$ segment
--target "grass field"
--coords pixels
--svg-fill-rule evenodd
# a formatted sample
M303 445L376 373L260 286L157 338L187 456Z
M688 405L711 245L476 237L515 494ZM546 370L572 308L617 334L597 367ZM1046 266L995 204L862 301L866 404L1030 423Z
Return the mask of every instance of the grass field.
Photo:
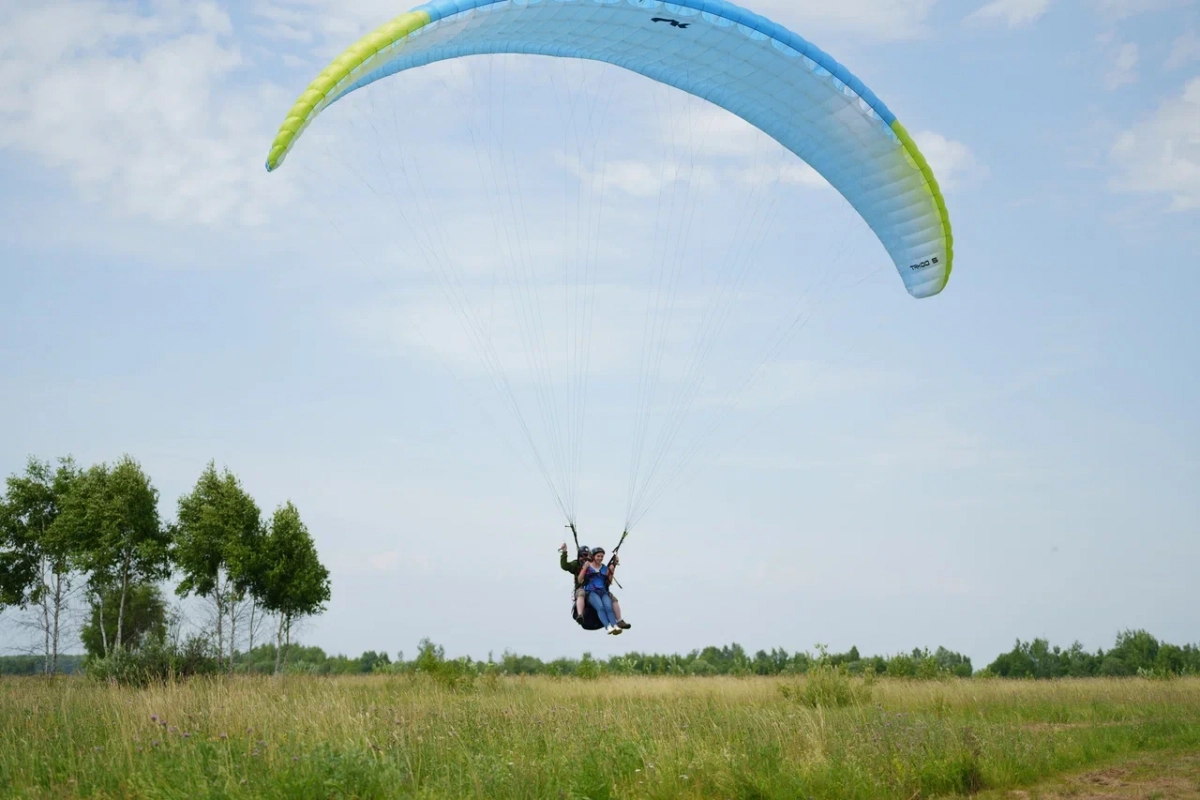
M350 678L242 678L127 690L79 679L0 679L0 793L16 797L198 797L643 798L912 798L957 795L1027 787L1058 775L1137 755L1200 750L1200 679L1025 682L986 680L850 682L832 675L824 679L724 678L487 679L453 690L423 674Z

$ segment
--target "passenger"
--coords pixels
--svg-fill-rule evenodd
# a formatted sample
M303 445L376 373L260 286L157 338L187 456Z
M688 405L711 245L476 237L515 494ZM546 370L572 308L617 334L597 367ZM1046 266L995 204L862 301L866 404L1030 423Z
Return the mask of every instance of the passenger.
M595 609L607 633L618 636L629 625L621 626L614 611L609 586L612 582L619 559L615 556L611 565L604 565L605 552L601 547L591 552L591 560L583 564L579 574L578 581L586 591L589 604Z
M560 545L560 565L563 570L571 573L575 576L574 589L574 594L576 617L581 620L585 614L586 591L580 582L578 577L583 565L591 560L591 552L587 545L579 547L577 560L567 561L568 547L565 542ZM630 629L632 625L624 621L619 601L616 595L610 591L609 596L617 622L617 626L622 629Z

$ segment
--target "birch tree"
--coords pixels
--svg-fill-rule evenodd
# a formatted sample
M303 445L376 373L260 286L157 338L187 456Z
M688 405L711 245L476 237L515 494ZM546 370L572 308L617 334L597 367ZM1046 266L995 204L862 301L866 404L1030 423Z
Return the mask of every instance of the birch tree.
M103 464L92 467L80 474L63 508L63 527L73 544L74 559L87 576L88 588L102 620L105 616L105 597L117 603L115 636L110 642L105 626L101 625L102 645L105 656L123 648L126 609L131 587L137 584L157 582L170 574L169 554L170 534L161 523L157 508L158 493L138 463L128 455L111 467Z
M15 605L31 607L32 615L22 625L37 632L42 641L45 674L57 673L58 655L66 627L69 602L73 588L72 548L69 537L64 536L58 521L65 499L73 488L78 472L72 459L62 459L56 470L49 463L30 458L24 475L11 475L6 480L6 492L0 512L0 605L5 604L5 597Z
M301 619L322 613L331 595L328 570L321 564L313 540L294 505L289 502L274 512L255 575L256 588L265 608L277 616L275 674L280 674L284 665L284 652L290 645L293 629Z
M174 538L174 560L183 577L176 591L181 596L193 594L206 598L214 605L218 654L228 652L228 668L232 672L237 643L237 627L247 610L247 591L251 589L253 568L263 536L259 508L230 471L219 474L211 461L200 477L192 492L180 498ZM250 591L249 608L253 625L254 597Z

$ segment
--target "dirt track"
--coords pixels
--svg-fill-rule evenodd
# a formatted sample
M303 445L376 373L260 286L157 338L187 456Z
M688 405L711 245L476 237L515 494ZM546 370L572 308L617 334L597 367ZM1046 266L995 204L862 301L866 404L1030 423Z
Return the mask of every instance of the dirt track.
M1136 799L1141 800L1200 800L1200 752L1144 755L1121 764L1057 779L1030 790L984 794L991 800L1057 800L1061 799L1082 800Z

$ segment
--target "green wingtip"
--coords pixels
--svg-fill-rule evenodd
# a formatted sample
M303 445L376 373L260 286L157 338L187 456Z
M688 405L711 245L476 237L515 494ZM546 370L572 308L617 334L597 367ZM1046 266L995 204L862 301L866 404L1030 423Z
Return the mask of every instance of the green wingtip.
M939 293L948 285L954 262L953 233L944 197L934 173L909 133L899 121L895 120L891 127L920 170L928 185L939 213L943 227L946 251L946 259L945 276Z
M280 167L297 138L327 98L345 80L383 50L395 44L431 22L430 13L423 11L411 11L399 16L366 35L345 51L314 79L293 106L279 129L266 162L267 171L272 172Z

